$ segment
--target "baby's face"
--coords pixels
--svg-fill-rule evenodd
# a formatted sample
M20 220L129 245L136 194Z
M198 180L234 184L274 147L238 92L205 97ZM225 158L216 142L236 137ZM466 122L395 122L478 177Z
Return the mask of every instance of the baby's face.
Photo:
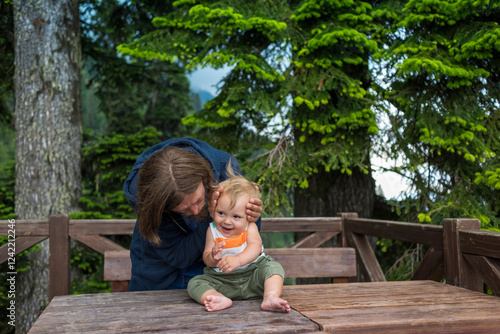
M229 238L237 236L243 233L248 224L246 212L246 206L250 198L248 195L243 195L238 198L234 207L230 209L230 197L223 192L218 200L217 205L215 209L214 220L217 229L224 237Z

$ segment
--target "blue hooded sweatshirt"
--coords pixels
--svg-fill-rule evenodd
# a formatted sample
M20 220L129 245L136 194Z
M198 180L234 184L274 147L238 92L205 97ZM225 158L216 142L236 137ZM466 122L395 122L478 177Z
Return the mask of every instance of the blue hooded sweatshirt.
M133 234L130 250L130 254L132 262L132 274L129 286L129 291L156 290L168 289L180 273L192 277L203 273L204 264L202 257L204 249L207 229L212 218L208 216L203 222L197 222L179 213L171 212L163 212L161 223L157 230L158 235L161 240L161 245L157 246L142 236L139 231L137 221ZM210 163L214 175L214 179L217 183L227 179L226 169L231 155L215 148L202 141L190 138L176 138L154 145L139 155L124 184L124 191L130 202L131 207L135 210L137 201L137 186L139 171L147 159L156 153L168 147L173 146L195 153ZM241 173L241 169L235 159L232 157L232 167L237 173ZM260 230L261 218L256 223Z

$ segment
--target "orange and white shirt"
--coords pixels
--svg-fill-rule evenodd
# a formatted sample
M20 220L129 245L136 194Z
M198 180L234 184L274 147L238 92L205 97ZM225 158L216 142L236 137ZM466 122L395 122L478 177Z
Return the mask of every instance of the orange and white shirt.
M225 245L222 250L221 257L222 258L229 255L233 255L234 256L240 254L247 246L247 242L246 240L247 236L247 232L248 226L243 233L237 236L231 238L227 238L222 235L217 229L214 222L209 225L211 230L215 243L225 241ZM239 270L247 268L250 264L256 262L260 257L265 255L263 245L262 250L258 258L252 262L241 267L235 270ZM218 272L222 272L215 266L214 270Z

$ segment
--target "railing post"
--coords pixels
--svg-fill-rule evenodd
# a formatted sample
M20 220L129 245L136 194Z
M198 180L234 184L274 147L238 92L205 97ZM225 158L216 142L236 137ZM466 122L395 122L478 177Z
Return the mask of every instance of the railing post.
M443 234L445 275L446 283L476 291L483 292L483 284L480 276L464 258L461 252L460 245L459 232L462 230L480 230L480 223L478 219L443 219Z
M70 218L69 215L64 215L51 215L49 218L49 249L50 253L49 258L49 302L55 296L70 294L70 248L69 225Z
M347 218L351 218L353 219L358 218L358 214L357 213L349 212L341 212L336 214L338 215L336 216L341 217L342 221L342 225L341 242L341 247L348 247L347 236L346 238L345 219Z
M365 281L377 282L386 280L383 272L368 239L367 235L358 234L348 228L347 229L346 219L354 219L358 218L358 213L339 213L336 215L342 218L342 247L346 247L350 246L356 248L357 281L361 281L361 274L363 274Z

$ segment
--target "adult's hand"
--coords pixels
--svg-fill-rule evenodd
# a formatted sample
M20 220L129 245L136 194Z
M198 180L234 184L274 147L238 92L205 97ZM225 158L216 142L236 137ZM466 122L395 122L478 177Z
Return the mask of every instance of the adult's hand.
M248 200L250 201L249 202L246 207L247 207L246 214L247 212L247 220L254 223L258 220L261 215L261 213L263 210L263 202L258 198L252 198Z
M246 206L247 220L254 223L259 219L263 210L263 202L258 198L251 198ZM213 193L212 198L209 202L209 211L212 218L215 214L215 210L217 203L218 199L223 191L223 187L217 187Z
M215 215L215 209L219 198L221 193L223 192L223 188L219 186L214 191L212 195L212 198L209 200L208 207L210 215L213 218Z

